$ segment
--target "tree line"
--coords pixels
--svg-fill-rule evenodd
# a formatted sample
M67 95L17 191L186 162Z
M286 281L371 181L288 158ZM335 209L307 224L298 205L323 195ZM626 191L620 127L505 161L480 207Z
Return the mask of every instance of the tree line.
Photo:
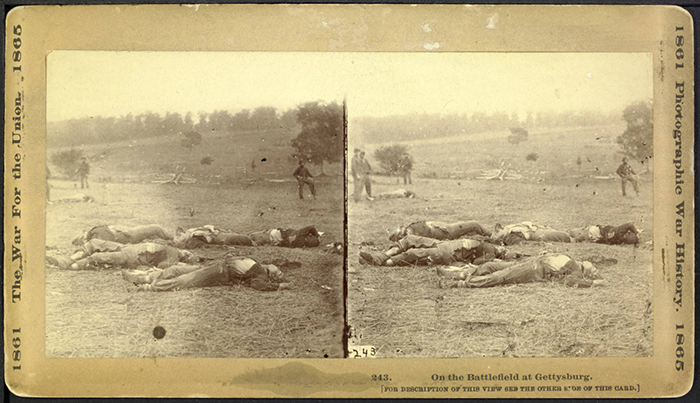
M604 114L592 111L570 112L531 112L522 117L515 113L496 112L489 114L481 112L477 112L470 114L452 114L448 115L432 114L417 114L382 117L362 117L355 120L354 124L358 132L362 134L365 143L379 143L397 141L407 141L474 133L507 130L518 127L527 129L572 126L577 126L581 127L603 125L622 122L619 113Z
M344 106L335 102L329 103L317 101L302 104L281 114L271 107L256 108L253 112L243 111L233 115L225 111L219 111L209 114L200 114L199 123L194 124L190 115L168 114L162 118L155 114L148 113L134 117L130 115L120 118L104 118L78 119L66 122L61 132L55 123L46 141L55 146L70 146L65 149L51 154L49 160L61 174L67 177L74 177L79 160L84 156L81 148L75 145L103 143L135 138L171 135L177 135L167 140L175 142L179 140L180 145L187 148L197 147L204 141L201 132L221 131L230 132L237 131L272 130L285 129L289 131L290 145L294 150L293 156L298 160L304 160L320 167L322 175L324 163L337 163L342 161L344 155L345 127ZM208 165L212 162L211 157L202 159L199 163ZM59 141L52 137L59 136Z
M475 123L467 126L471 132L490 130L510 130L511 134L507 138L508 142L515 145L528 140L528 131L524 128L543 127L553 127L570 125L581 126L590 126L624 122L627 128L615 139L621 149L620 153L642 163L648 163L653 157L653 105L650 100L634 102L627 106L622 113L609 116L581 113L570 116L563 114L540 115L535 117L529 113L524 123L512 115L495 114L488 116L474 114L471 119L463 118L462 122ZM372 122L380 127L370 131L366 127L362 131L367 139L385 133L390 133L404 127L404 137L399 135L391 141L409 140L406 136L416 135L422 127L435 130L439 129L446 133L463 133L467 131L459 128L459 120L454 116L439 120L417 117L402 116L403 121L412 119L421 126L411 131L403 126L391 128L388 124L393 118L365 118L364 123ZM389 144L381 147L375 151L374 158L378 161L383 172L391 175L400 174L402 170L411 170L413 165L413 157L409 155L408 146L401 144ZM536 161L539 156L535 153L529 153L525 159ZM400 125L401 121L394 120L395 124ZM381 142L380 140L366 142Z
M62 147L106 143L134 139L162 136L179 136L194 132L198 133L244 131L283 129L296 131L300 129L297 119L297 107L279 113L276 108L264 106L250 110L245 109L234 113L224 110L219 110L209 113L200 112L195 118L190 111L183 115L179 113L168 113L164 115L148 112L136 115L130 114L119 117L108 117L96 116L57 122L48 123L47 143L48 147Z

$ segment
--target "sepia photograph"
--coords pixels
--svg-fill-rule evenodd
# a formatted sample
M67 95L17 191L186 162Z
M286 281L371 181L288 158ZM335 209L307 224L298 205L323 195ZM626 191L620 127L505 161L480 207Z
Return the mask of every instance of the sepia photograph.
M367 56L365 80L348 97L348 195L348 316L350 356L368 349L377 357L641 357L653 355L652 253L653 215L652 159L653 147L652 59L649 53L450 53L437 55L401 54Z
M147 357L343 357L344 127L343 94L324 86L313 66L293 54L170 52L90 52L60 51L47 56L46 221L46 358Z

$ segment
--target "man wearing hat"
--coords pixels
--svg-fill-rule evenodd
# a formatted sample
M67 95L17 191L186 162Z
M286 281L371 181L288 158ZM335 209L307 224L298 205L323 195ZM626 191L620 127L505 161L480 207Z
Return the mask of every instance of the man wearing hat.
M622 196L626 196L626 182L631 182L635 191L639 196L638 183L635 172L629 164L627 158L623 156L622 163L618 168L616 172L621 177Z
M259 291L277 291L291 288L289 283L285 282L283 273L278 267L272 264L267 265L261 264L250 258L242 257L235 257L228 255L222 260L203 266L178 264L163 270L157 270L134 272L123 271L122 275L125 280L138 286L137 291L169 291L189 288L208 287L235 284L243 285Z
M294 170L293 176L297 179L298 183L298 194L300 199L304 200L303 191L304 184L308 185L308 186L314 199L316 199L316 195L314 182L313 177L309 171L305 164L304 158L299 160L299 165L295 171Z

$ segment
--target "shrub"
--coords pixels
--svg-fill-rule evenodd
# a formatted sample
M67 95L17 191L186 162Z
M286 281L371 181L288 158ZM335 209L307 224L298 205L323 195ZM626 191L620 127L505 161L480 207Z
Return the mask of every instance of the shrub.
M537 153L531 152L533 153L529 153L526 157L526 160L529 161L538 161L536 160L540 157L539 156Z
M55 166L58 172L64 176L73 179L77 178L77 171L83 154L81 150L71 148L71 149L54 153L50 158L51 163Z
M197 132L191 131L193 132L183 133L184 138L181 141L181 145L186 148L193 148L198 145L201 144L202 140L202 135Z
M528 132L526 129L518 127L510 128L511 134L507 139L509 143L516 145L523 141L526 141L528 138Z
M413 158L408 153L408 147L404 145L396 144L395 145L383 146L374 152L374 157L379 163L383 171L391 175L397 174L400 175L407 171L411 172L413 165Z

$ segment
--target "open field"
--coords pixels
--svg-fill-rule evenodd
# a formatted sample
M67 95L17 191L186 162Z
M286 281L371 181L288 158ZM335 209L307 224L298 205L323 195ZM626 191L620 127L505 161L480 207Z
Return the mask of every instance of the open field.
M588 155L580 133L572 132L539 149L540 159L532 164L531 171L550 171L552 176L509 181L462 179L426 179L414 174L414 184L408 188L416 192L417 198L350 203L348 207L348 324L354 327L355 344L376 346L379 357L469 357L648 356L652 354L653 313L652 308L652 184L650 175L643 175L640 184L641 196L620 197L619 181L597 179L577 171L577 166L568 171L563 166L579 153L585 162L587 156L609 162L603 175L614 171L617 147L609 144ZM473 219L491 228L497 223L508 224L527 220L563 230L593 224L619 224L631 222L644 231L639 247L587 244L526 243L512 247L514 251L536 255L543 251L566 253L578 260L597 258L616 258L617 264L598 267L607 284L603 288L573 289L554 283L524 284L482 289L439 289L435 267L390 268L358 265L359 250L385 248L390 245L387 232L400 225L422 220L455 221ZM473 169L492 169L482 161L513 161L513 165L525 165L524 150L489 144L497 141L472 142L470 150L458 144L441 145L445 158L439 159L439 148L421 147L421 154L412 149L417 160L427 162L447 173L455 166L449 158L457 157L467 165L474 154ZM372 190L377 193L399 187L392 178L378 176ZM567 150L558 161L550 157L559 149ZM562 144L570 139L577 146L570 150Z
M322 253L319 248L295 249L272 247L228 247L212 246L192 251L205 259L218 259L229 253L253 258L265 264L282 260L301 263L282 268L294 289L267 293L240 286L226 286L158 293L138 292L122 279L119 270L78 271L46 269L46 356L52 358L85 357L343 357L343 256ZM324 241L343 241L343 182L340 176L317 177L318 200L298 200L296 182L290 177L296 162L286 160L290 147L280 144L264 157L273 164L258 163L259 173L239 171L230 174L236 179L216 185L202 178L215 174L228 175L235 164L246 165L263 148L257 136L246 153L222 139L202 144L201 153L214 155L214 166L199 165L200 155L188 156L178 142L171 146L145 141L133 147L103 145L86 147L85 152L92 157L106 151L105 157L93 163L90 189L82 190L73 181L50 179L52 201L84 192L96 199L94 203L55 203L47 205L47 249L64 254L73 253L72 238L95 225L114 224L130 226L156 223L173 232L176 227L188 228L209 224L243 233L277 227L299 228L310 224L329 234ZM197 184L150 184L156 172L166 173L178 158L188 158ZM258 179L266 172L273 178L284 177L293 180L272 182ZM163 326L166 336L158 340L152 335L155 326ZM227 151L237 154L226 159Z
M169 175L175 172L176 167L186 167L185 175L194 177L201 183L234 183L256 179L285 179L293 181L292 173L296 167L296 161L293 157L294 151L289 142L297 134L284 130L268 131L225 132L203 133L201 144L192 148L183 147L180 143L182 136L163 136L124 141L115 143L87 145L80 147L85 155L89 156L91 163L91 181L95 183L100 181L115 182L137 182L155 180L156 176ZM334 175L343 175L339 164L324 167L324 172ZM55 152L69 147L49 149L49 157ZM308 166L314 175L320 171L317 167ZM206 157L212 158L211 164L200 163ZM252 172L251 165L252 160L256 162L256 169Z
M565 184L577 179L592 176L606 176L615 173L622 157L618 152L619 148L615 140L625 129L624 125L587 128L560 128L531 130L527 140L516 145L507 142L510 131L492 132L428 139L418 142L410 142L402 143L410 146L410 152L414 159L413 177L469 179L479 177L482 171L498 169L504 162L511 172L521 174L528 180L554 182ZM365 146L373 166L378 168L379 164L371 158L375 149L385 144L369 144ZM646 165L631 161L637 172L646 171ZM536 154L538 158L534 161L525 159L530 154Z

